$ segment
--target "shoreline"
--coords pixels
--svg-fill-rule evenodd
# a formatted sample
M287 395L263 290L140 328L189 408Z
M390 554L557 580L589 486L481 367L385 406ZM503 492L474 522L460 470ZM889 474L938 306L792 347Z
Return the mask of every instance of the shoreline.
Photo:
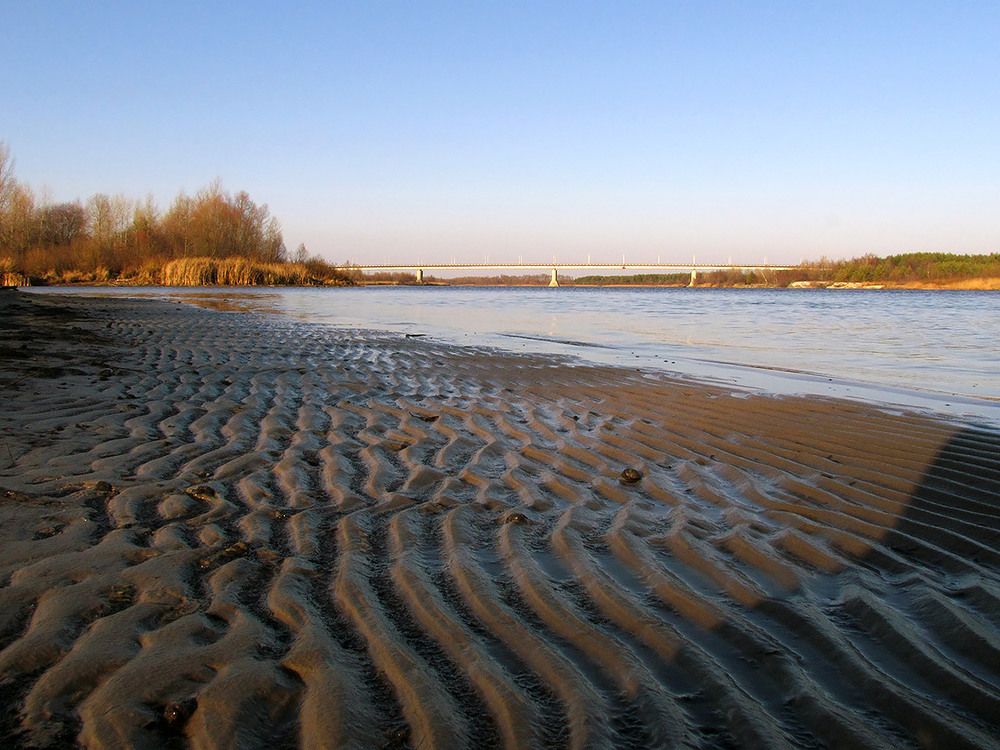
M947 291L1000 291L1000 278L988 277L973 278L938 282L905 282L883 281L858 282L808 281L792 282L786 286L773 286L765 284L730 284L697 283L694 288L712 289L837 290L896 290ZM529 284L450 284L447 280L434 279L423 283L413 282L377 281L359 283L355 286L433 286L539 288L550 288L547 283ZM145 287L156 288L162 286L121 280L105 282L81 282L37 285L25 284L5 286L0 288L57 288L61 287L76 288L141 288ZM351 288L332 283L328 284L251 284L237 287L215 284L205 284L193 286L167 286L163 288L246 288L250 289L275 288ZM693 288L688 284L576 284L571 278L558 288L580 287L585 288Z
M637 370L745 391L774 395L848 399L893 410L917 410L939 418L977 421L1000 427L1000 393L983 394L976 385L945 388L945 381L908 382L904 379L864 378L862 373L822 369L823 363L759 362L725 358L726 351L690 352L679 349L662 356L659 351L632 350L631 344L616 349L594 341L547 336L542 333L483 332L440 325L417 317L413 326L381 325L378 319L355 318L354 326L402 334L415 332L443 345L483 347L510 353L529 353L564 361ZM123 295L179 301L211 309L282 315L290 319L309 320L336 329L353 323L330 320L268 297L288 292L289 288L217 287L166 287L98 289L63 287L66 294ZM60 294L60 288L34 288L29 294ZM340 298L334 293L329 302Z
M509 355L161 301L4 293L0 297L5 350L0 369L0 666L0 734L13 746L80 742L90 747L239 743L244 746L465 747L777 746L782 744L992 746L1000 739L1000 615L1000 431L852 401L736 393L729 387L529 355Z

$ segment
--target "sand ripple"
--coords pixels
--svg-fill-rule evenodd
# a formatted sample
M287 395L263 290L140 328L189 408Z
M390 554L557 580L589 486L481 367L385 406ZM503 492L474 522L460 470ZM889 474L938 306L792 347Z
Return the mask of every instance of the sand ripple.
M1000 435L990 430L843 402L754 396L658 376L434 346L426 340L347 332L160 303L53 299L8 304L11 342L31 328L51 338L39 358L12 361L3 369L0 462L0 730L11 746L161 747L554 748L749 747L997 747L1000 735Z

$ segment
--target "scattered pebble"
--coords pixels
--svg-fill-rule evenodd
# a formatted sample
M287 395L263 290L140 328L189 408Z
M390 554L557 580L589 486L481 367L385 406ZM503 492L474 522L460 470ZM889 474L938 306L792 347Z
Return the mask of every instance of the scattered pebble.
M195 499L205 502L211 502L217 498L217 494L214 489L205 485L200 485L186 489L185 492L186 494Z
M201 568L208 568L214 565L221 565L238 558L249 556L254 554L254 550L244 542L241 541L200 560L199 564Z
M173 728L179 728L187 721L194 712L197 704L195 698L189 698L181 701L171 702L165 705L162 713L163 719L167 725Z
M637 469L629 467L622 471L620 477L622 482L628 484L634 484L642 479L642 474Z
M402 725L389 730L386 734L386 741L383 747L386 750L405 746L408 742L410 738L410 728L406 725Z

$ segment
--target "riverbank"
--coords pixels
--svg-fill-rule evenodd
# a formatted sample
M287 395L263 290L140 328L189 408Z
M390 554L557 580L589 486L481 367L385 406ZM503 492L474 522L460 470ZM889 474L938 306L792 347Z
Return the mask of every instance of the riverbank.
M879 290L883 289L906 290L934 290L995 291L1000 290L1000 278L978 278L949 282L932 283L926 282L886 282L882 283L872 282L819 282L813 281L793 282L787 286L791 289L869 289Z
M159 301L0 293L4 354L0 371L0 731L9 745L220 746L235 738L242 747L455 747L996 746L1000 701L1000 548L998 434L972 425L830 399L777 398L645 373L433 344L424 339L346 330Z
M858 289L998 291L1000 287L1000 278L975 278L944 282L860 282L794 281L778 286L761 283L751 284L698 282L694 285L701 288L749 289L830 289L835 290ZM433 278L420 283L414 281L352 279L350 285L343 280L329 281L307 281L300 283L277 283L264 280L256 283L229 283L224 276L222 281L207 283L186 283L182 282L161 284L170 287L196 287L211 288L241 286L252 288L281 287L354 286L404 286L545 288L549 286L548 282L528 283L502 283L476 282L454 283L446 279ZM560 278L560 286L588 288L681 288L691 286L689 281L682 283L577 283L571 278ZM99 281L58 282L39 286L61 286L90 288L159 286L148 278L138 279ZM8 274L1 279L0 287L32 286L30 279L22 275ZM186 277L187 282L193 277Z

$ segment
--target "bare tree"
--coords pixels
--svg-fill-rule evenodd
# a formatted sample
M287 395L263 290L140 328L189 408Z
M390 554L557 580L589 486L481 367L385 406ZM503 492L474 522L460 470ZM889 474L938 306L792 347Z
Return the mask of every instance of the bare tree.
M135 207L135 202L123 195L110 195L99 193L90 197L86 203L89 233L93 242L93 252L91 260L95 267L103 267L110 270L115 274L119 273L125 261L126 250L128 243L128 233Z
M14 181L6 188L5 205L0 214L0 250L19 260L39 239L39 226L35 204L35 197L30 188Z
M163 254L165 247L165 236L160 211L155 203L152 195L147 195L145 201L136 203L130 231L130 238L137 261L141 262Z
M39 212L41 221L41 243L48 246L57 245L69 245L83 234L86 224L86 214L80 202L67 203L44 206Z
M11 210L17 185L14 176L14 161L5 142L0 141L0 249L10 250L12 227Z
M15 163L9 148L4 141L0 141L0 214L8 210L13 193L17 184L14 175L14 169Z

